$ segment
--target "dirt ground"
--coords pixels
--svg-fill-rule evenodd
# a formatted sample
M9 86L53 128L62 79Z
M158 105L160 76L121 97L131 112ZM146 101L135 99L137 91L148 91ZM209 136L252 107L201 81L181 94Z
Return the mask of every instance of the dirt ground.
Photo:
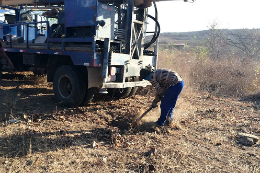
M105 95L97 95L92 103L85 107L67 108L57 103L53 94L51 84L44 82L45 77L35 77L28 74L20 74L19 78L10 75L8 80L4 80L0 92L0 172L125 172L251 172L260 172L260 153L259 140L247 145L241 142L238 133L242 132L260 137L260 101L253 97L245 98L216 97L207 93L193 91L190 87L185 87L179 98L174 114L174 122L171 126L159 127L152 126L152 122L156 121L160 114L160 109L156 108L146 115L137 127L132 125L137 116L149 108L153 99L153 92L149 87L139 89L137 95L124 99L115 99Z

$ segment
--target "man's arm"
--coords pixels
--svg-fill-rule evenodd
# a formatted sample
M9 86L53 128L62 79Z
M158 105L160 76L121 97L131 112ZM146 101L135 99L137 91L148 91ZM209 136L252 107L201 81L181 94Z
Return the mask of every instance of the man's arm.
M156 95L158 95L158 96L162 94L163 90L160 85L159 81L156 79L160 77L157 76L160 75L161 71L160 70L156 70L153 74L150 75L150 82L155 89L156 91Z
M10 66L13 71L14 68L13 63L12 62L6 54L2 48L1 46L0 49L0 57L1 57L7 60L8 65Z
M157 107L158 101L159 103L162 99L164 95L163 89L161 87L159 82L157 80L159 74L160 76L161 71L159 70L155 71L150 77L150 83L151 83L154 88L155 86L156 94L155 99L153 101L152 105L153 107Z

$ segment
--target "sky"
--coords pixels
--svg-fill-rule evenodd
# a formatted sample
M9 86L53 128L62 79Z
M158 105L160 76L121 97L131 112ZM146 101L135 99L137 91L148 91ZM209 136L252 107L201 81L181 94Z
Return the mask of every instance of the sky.
M159 22L161 27L161 32L183 32L194 31L207 30L214 22L218 24L217 28L230 29L253 28L260 28L260 0L197 0L193 3L186 2L180 1L172 1L156 2L157 7L158 11ZM154 8L152 7L149 8L149 13L153 15Z
M197 0L193 3L185 2L182 0L167 0L169 1L156 2L159 17L159 21L161 28L161 32L183 32L194 31L207 30L214 22L218 24L217 28L223 29L260 28L260 0ZM149 10L149 14L154 15L154 8L150 6ZM154 31L154 27L152 24L148 27L149 31ZM0 23L2 19L0 14Z

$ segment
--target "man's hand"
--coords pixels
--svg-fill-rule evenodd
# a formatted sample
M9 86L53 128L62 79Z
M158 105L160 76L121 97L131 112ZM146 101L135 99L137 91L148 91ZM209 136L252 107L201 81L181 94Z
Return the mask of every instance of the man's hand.
M160 102L160 99L156 97L153 101L152 104L153 109L154 108L158 107L158 102Z
M158 107L158 102L154 102L153 100L152 105L153 109L154 108Z

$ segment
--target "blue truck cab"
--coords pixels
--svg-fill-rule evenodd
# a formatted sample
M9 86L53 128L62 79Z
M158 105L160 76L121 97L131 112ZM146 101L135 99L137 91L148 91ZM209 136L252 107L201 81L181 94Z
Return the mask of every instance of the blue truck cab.
M148 14L148 9L142 5L136 5L134 0L35 0L30 4L22 4L10 6L2 6L2 8L7 8L14 11L15 15L7 19L5 23L0 24L0 35L4 50L12 61L15 67L14 71L32 71L37 74L47 74L47 82L53 82L53 90L57 101L69 107L85 105L92 99L97 89L101 92L110 94L116 97L127 97L133 95L138 87L143 87L150 85L149 81L145 80L140 77L140 70L144 68L156 69L157 64L158 48L157 41L160 32L160 28L157 18L157 12L155 3L154 2L155 17ZM152 34L149 41L144 42L144 38L148 34L147 30L148 18L155 23L154 31L148 33Z

